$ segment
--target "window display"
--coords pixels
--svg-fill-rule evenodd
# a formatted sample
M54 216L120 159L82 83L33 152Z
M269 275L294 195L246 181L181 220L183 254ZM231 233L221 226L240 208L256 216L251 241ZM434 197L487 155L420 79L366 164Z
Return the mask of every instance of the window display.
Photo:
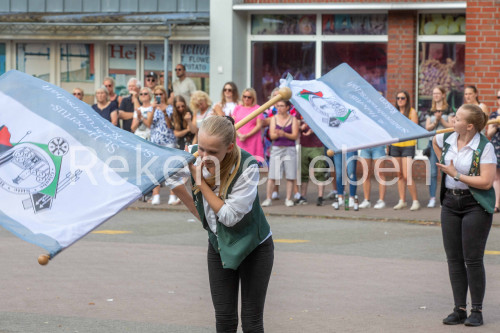
M252 15L251 26L251 33L254 35L312 35L316 34L316 15L279 15L267 14L265 15Z
M274 88L279 86L279 82L280 78L285 78L289 72L297 80L310 80L315 78L315 43L307 42L254 42L252 50L252 87L256 90L258 103L261 104L268 100L271 93Z
M133 77L137 77L137 44L108 44L108 51L109 75L115 78L117 91L121 91L123 89L125 94L128 80Z
M353 15L347 14L337 14L333 15L322 15L322 33L325 35L383 35L387 34L387 14L357 14Z
M444 15L437 13L433 14L424 14L420 15L420 28L419 35L465 35L466 27L465 18L465 14L450 14Z
M425 113L430 109L432 101L432 90L438 85L442 86L447 92L447 100L449 105L455 110L463 103L464 82L465 72L465 43L433 43L419 42L418 93L418 111Z
M387 82L386 78L387 68L387 43L369 43L351 42L347 43L331 42L323 42L322 69L322 76L342 63L346 63L350 66L384 96L386 96L387 88Z

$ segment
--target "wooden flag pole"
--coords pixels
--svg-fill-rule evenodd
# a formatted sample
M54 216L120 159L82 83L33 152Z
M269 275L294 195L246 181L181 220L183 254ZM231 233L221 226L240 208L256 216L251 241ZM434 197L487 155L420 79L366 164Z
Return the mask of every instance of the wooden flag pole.
M452 127L448 128L447 128L439 130L436 131L436 134L438 134L452 132L454 131L454 128ZM494 124L500 124L500 119L494 119L487 122L487 125ZM335 153L331 150L327 150L327 155L331 158L334 154Z
M281 100L289 100L292 95L291 89L287 87L283 87L279 89L278 94L262 105L237 123L235 125L235 129L237 130L249 122L263 112L276 103ZM38 258L38 263L41 265L47 265L51 259L50 255L46 254L41 254ZM198 158L198 152L195 152L194 156Z
M237 130L265 111L270 107L276 103L281 100L285 100L286 101L290 99L292 95L291 89L287 87L283 87L279 89L278 94L262 105L244 118L234 125L236 130ZM196 157L198 157L198 151L193 154Z

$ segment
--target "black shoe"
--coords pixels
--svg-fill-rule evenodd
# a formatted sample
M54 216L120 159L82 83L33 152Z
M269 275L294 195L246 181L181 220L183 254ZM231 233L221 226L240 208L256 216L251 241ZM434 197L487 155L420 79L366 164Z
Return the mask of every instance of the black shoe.
M297 205L302 204L306 205L304 204L308 204L307 203L306 197L305 199L303 196L299 196L301 197L295 201L296 206Z
M474 327L483 325L483 319L481 309L477 307L473 307L471 310L471 314L470 315L465 321L465 326L474 326Z
M456 307L450 315L444 319L443 320L443 324L448 325L455 325L462 324L466 321L467 317L467 312L457 307Z
M324 201L323 197L318 197L317 200L316 205L319 206L323 206L324 202Z

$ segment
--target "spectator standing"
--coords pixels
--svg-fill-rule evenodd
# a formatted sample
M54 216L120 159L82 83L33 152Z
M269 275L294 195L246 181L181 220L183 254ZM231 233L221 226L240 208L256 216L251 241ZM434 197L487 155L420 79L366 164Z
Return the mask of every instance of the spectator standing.
M132 119L135 111L141 106L138 93L141 88L141 83L135 78L131 78L128 82L127 87L130 95L123 98L120 104L119 109L119 119L122 119L122 129L130 132L131 130Z
M116 109L118 109L122 99L122 97L117 95L115 91L115 82L113 78L111 77L105 77L103 81L103 86L107 89L110 102L114 104L116 104Z
M73 95L80 100L82 100L83 102L84 93L83 89L79 88L74 88L72 92Z
M491 138L491 142L494 148L497 159L497 164L494 182L493 185L495 191L496 197L494 212L497 213L500 211L500 132L499 128L500 126L498 123L494 123L487 126L487 137ZM500 89L497 92L497 103L498 107L497 110L491 113L489 119L500 119Z
M200 128L203 121L210 116L214 115L212 108L212 102L208 94L202 91L198 90L193 93L191 97L190 108L193 112L198 129Z
M272 204L272 194L276 180L281 178L284 170L286 181L286 194L285 205L289 207L293 206L292 196L293 186L296 180L297 174L297 152L295 146L295 141L298 137L299 133L299 123L296 117L292 116L289 112L292 104L288 101L280 101L276 103L278 111L275 117L271 118L271 122L269 132L270 136L273 141L271 149L270 161L267 188L267 197L262 204L263 208Z
M411 164L415 154L415 146L417 142L416 139L390 145L389 154L390 156L395 158L396 160L398 170L398 184L399 200L398 204L393 207L396 211L407 207L406 198L406 188L407 186L413 201L410 210L414 211L420 209L420 204L417 197L417 192L416 185L412 177L412 171L408 176L408 164ZM416 110L411 107L409 92L403 91L399 91L396 95L396 100L395 107L406 117L417 124L418 124L418 116Z
M145 87L149 88L149 89L153 90L158 83L158 75L154 72L150 71L152 72L148 72L145 79Z
M177 78L173 83L173 91L176 96L183 96L187 104L190 105L191 96L197 89L195 84L192 79L186 76L186 70L184 65L178 64L175 69L176 74Z
M261 114L254 118L237 131L237 137L236 141L238 146L250 153L261 163L264 161L264 154L261 133L263 119L263 115ZM233 117L236 124L259 107L256 103L256 91L252 88L248 88L243 91L242 98L243 105L237 105L233 113Z
M148 113L147 117L143 120L145 125L151 129L151 142L164 147L172 148L176 148L176 139L173 133L173 125L171 120L172 106L167 104L167 98L166 100L167 93L163 86L158 85L153 90L154 97L152 105L153 112ZM152 204L156 205L160 204L160 186L158 185L153 189ZM176 196L171 192L169 199L168 204L176 204L180 202Z
M430 112L426 117L426 130L430 131L434 131L446 128L452 127L451 118L454 117L454 112L448 104L446 100L446 91L442 86L438 86L433 89L433 97ZM438 162L437 157L432 147L432 137L429 142L430 148L430 154L429 158L431 175L429 190L430 199L427 208L434 208L436 205L437 174L437 167L436 163Z
M478 92L477 88L473 85L469 85L465 87L464 92L464 103L467 104L471 104L478 105L482 110L485 114L489 116L489 110L486 104L482 103L479 101Z
M197 134L198 129L196 125L196 120L192 112L187 105L185 99L181 96L175 96L173 100L173 112L174 134L177 139L177 145L179 149L184 150L186 145L192 145L196 134Z
M106 88L98 88L95 92L96 100L96 104L92 105L92 108L101 116L105 119L109 121L116 126L118 122L118 112L117 108L116 103L114 103L109 100L108 91Z
M134 134L146 140L150 140L150 131L151 121L147 122L145 121L153 110L153 106L151 105L152 93L150 89L145 87L140 90L139 95L141 106L134 112L133 117L133 121L130 129L134 132Z
M226 82L223 87L221 95L221 101L214 106L214 110L217 115L224 115L232 117L235 108L239 103L239 95L237 87L234 82Z
M306 196L310 177L310 168L322 168L326 169L327 165L324 159L317 160L314 165L311 165L312 161L317 158L324 155L324 145L314 133L310 127L304 122L300 114L298 112L296 116L300 125L299 129L300 135L300 144L301 184L301 188L300 197L296 201L297 204L307 204ZM318 197L316 203L317 206L322 206L324 202L324 197L323 199L325 185L318 183ZM314 172L315 181L324 182L326 181L326 175L324 171Z
M384 200L385 198L386 186L384 182L385 178L382 173L379 172L375 166L376 160L382 158L386 156L386 151L385 153L386 145L364 149L360 151L360 156L364 162L362 162L362 165L366 165L367 169L367 179L363 183L363 187L364 199L358 207L363 209L371 207L370 196L371 198L371 178L377 171L377 175L376 179L383 180L378 182L379 184L379 198L373 207L376 209L380 209L385 208L386 205Z

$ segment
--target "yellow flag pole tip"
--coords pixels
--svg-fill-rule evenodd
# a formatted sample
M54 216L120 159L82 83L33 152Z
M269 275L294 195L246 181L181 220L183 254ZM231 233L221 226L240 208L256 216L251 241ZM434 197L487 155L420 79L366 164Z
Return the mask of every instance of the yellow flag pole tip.
M283 100L289 100L292 96L292 92L290 88L286 87L281 87L278 92L281 96Z
M41 265L47 265L50 259L50 256L46 254L43 254L38 257L38 263Z
M327 156L329 157L333 157L334 156L334 152L332 150L328 149L327 152Z

